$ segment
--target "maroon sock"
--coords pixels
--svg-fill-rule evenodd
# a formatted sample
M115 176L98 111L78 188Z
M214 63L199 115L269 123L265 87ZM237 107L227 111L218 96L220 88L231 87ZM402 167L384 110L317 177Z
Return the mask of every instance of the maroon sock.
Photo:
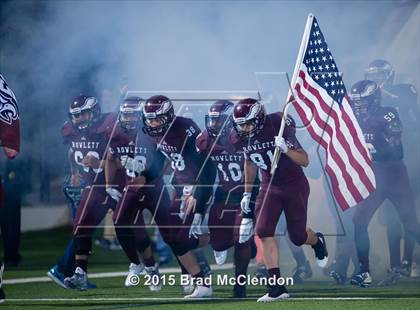
M181 273L184 274L189 274L189 273L179 259L175 254L175 256L181 269Z
M155 266L156 263L153 255L150 256L152 257L142 259L144 260L144 263L146 267L150 267Z
M276 279L280 278L280 269L278 268L271 268L267 270L268 272L269 278L273 278L272 277Z
M251 249L250 244L237 244L239 245L235 245L234 257L235 271L235 276L237 277L241 275L246 275L248 266L251 256Z
M76 262L76 267L79 267L86 272L87 272L87 270L88 260L84 259L76 259L75 264Z

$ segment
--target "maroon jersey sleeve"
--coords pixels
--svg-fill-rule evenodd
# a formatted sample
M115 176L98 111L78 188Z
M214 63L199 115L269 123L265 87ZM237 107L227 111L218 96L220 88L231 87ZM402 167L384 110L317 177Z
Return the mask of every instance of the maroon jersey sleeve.
M198 152L201 154L207 154L210 142L209 144L209 139L208 132L205 130L198 135L195 142L197 151Z
M114 149L117 147L124 146L128 146L131 141L135 140L135 138L133 139L118 126L117 127L117 128L109 133L108 136L110 140L110 149L114 154Z
M283 135L284 138L289 148L296 150L297 149L301 149L302 147L296 137L296 126L294 121L292 117L287 115L285 129Z
M73 126L68 120L67 122L65 122L61 130L62 140L63 138L63 144L69 144L71 140L72 136L73 136L76 134Z
M102 134L102 133L107 135L110 136L112 135L115 128L116 123L118 119L118 114L116 113L107 113L102 116L103 120L97 128L96 131L96 133Z

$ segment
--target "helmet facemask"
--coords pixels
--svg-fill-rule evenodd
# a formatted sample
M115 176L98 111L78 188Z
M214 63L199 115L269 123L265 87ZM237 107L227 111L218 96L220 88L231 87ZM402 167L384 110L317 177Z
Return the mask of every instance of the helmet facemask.
M236 122L235 125L235 130L240 137L248 138L252 138L255 135L259 133L264 123L260 121L256 118L243 122ZM243 129L247 128L246 129L246 130Z
M369 102L365 99L360 98L356 98L355 99L353 95L352 98L353 107L356 117L362 117L367 115L369 110Z
M141 118L140 113L141 112L121 112L119 118L119 122L121 127L127 130L136 130L138 127L139 122Z
M87 129L94 123L95 119L93 111L90 109L85 109L78 111L69 113L69 116L72 123L78 130L82 131Z
M93 97L89 97L79 96L74 103L70 106L69 113L69 118L74 127L75 127L80 131L86 130L99 120L101 114L101 110L98 101Z
M121 127L129 131L137 129L141 118L141 107L140 98L129 98L124 101L120 106L119 123Z
M144 115L143 118L144 125L144 130L149 136L156 137L160 137L164 135L170 126L174 118L174 114L173 113L169 113L167 114L155 117L148 117ZM159 124L156 125L152 123L154 123L154 122Z
M221 136L225 136L229 133L233 126L232 125L232 117L228 115L221 114L217 112L212 115L212 112L205 116L205 123L208 134L213 137Z
M367 69L365 73L365 79L373 81L381 88L385 85L388 84L390 76L388 71L378 68L369 68L371 69Z

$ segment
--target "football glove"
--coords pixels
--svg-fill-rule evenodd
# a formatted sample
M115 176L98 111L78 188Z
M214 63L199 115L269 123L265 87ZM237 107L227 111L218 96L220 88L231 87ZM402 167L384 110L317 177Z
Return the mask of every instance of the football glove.
M202 233L201 229L202 215L198 213L197 213L195 214L194 215L193 221L192 223L189 232L189 239L192 236L197 239L198 239L199 235L203 234Z
M275 146L279 148L282 153L287 153L289 148L284 138L280 136L276 136L273 138L275 138L274 142Z
M244 243L246 242L252 237L253 233L253 220L249 218L243 218L240 225L239 234L239 243Z
M251 197L251 193L247 192L244 192L243 195L243 197L240 204L242 212L245 214L247 214L251 211L250 204Z
M109 196L116 201L119 202L120 198L121 200L122 195L123 194L116 189L111 187L107 187L109 188L106 188L106 191Z

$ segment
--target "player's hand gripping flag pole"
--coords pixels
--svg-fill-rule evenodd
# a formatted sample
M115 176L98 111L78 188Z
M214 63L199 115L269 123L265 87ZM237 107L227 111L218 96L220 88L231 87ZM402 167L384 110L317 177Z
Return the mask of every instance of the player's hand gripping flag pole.
M334 196L340 207L344 210L356 205L367 197L375 190L376 183L370 156L360 127L353 113L348 96L341 76L316 19L313 15L309 14L288 94L279 136L283 135L288 108L292 103L303 123L307 124L307 128L310 135L326 152L325 170L330 179ZM275 172L281 152L277 147L274 154L271 174Z
M8 158L13 158L19 153L20 147L20 132L19 115L16 98L12 90L8 86L5 80L0 73L0 144L4 149L5 153Z

